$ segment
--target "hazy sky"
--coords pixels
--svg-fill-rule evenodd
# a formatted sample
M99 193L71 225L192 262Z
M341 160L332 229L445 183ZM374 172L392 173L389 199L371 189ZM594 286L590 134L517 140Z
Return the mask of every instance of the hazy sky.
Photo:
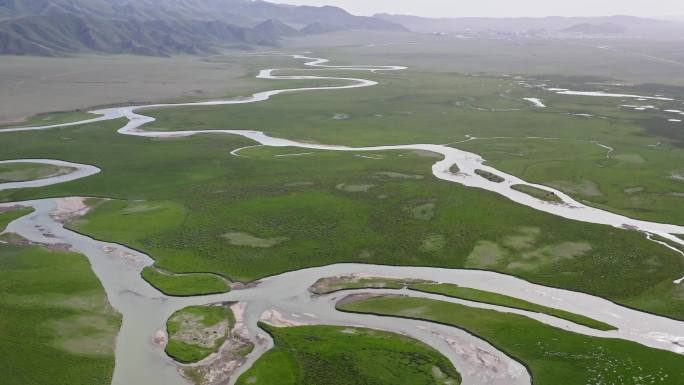
M684 15L684 0L270 0L281 3L315 5L336 5L344 8L353 13L360 15L369 15L374 13L383 12L438 17L481 16L507 17L560 15L565 16L591 16L621 14L640 16L655 16Z

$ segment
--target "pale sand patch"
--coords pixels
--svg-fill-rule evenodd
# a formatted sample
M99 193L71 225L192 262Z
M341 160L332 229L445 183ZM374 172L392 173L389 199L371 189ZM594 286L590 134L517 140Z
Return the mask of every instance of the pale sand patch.
M260 317L260 321L264 322L272 326L279 327L289 327L302 326L307 325L299 321L293 320L287 317L275 309L271 309L264 312Z
M156 345L161 347L165 347L168 341L168 337L166 331L162 329L158 329L154 334L152 338L152 342Z
M455 353L460 357L462 361L467 362L470 370L468 375L472 375L477 374L486 384L489 380L505 378L509 376L517 377L523 373L514 372L514 368L509 368L506 362L490 352L485 350L466 341L458 336L445 334L437 330L422 326L417 327L422 330L426 330L440 339L446 342Z
M112 245L106 245L101 248L107 254L116 258L125 260L127 263L134 264L138 266L146 266L147 262L146 258L141 255L133 253L128 251L124 248Z
M236 335L246 339L249 337L249 331L245 323L244 316L245 312L246 304L241 302L238 302L231 305L230 309L233 313L235 323L232 331L233 335Z
M51 217L58 222L62 223L66 223L76 218L84 216L91 208L85 203L86 198L80 197L67 197L65 198L60 198L56 199L57 208L51 213Z

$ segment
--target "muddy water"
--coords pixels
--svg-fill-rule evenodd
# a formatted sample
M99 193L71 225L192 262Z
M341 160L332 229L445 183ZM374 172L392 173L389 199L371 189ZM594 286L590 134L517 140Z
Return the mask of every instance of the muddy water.
M101 281L113 306L123 314L123 325L118 338L114 384L134 384L143 381L147 384L183 384L183 380L177 373L174 365L152 341L155 332L164 328L165 321L173 312L186 306L228 301L246 302L246 324L253 339L260 332L256 325L263 311L274 309L301 323L361 326L397 332L416 338L434 347L447 356L465 377L465 384L529 384L529 376L522 366L488 344L458 329L409 320L341 313L334 309L334 305L343 295L338 293L313 298L307 290L318 278L351 274L366 274L389 277L426 279L495 292L583 315L617 326L620 330L604 332L591 329L549 316L517 310L453 299L431 294L410 292L414 296L438 299L479 307L522 314L554 326L592 336L618 337L661 349L684 353L684 323L628 309L599 298L584 294L536 285L511 276L485 271L412 267L394 267L371 265L341 264L292 272L264 279L255 287L219 295L184 298L165 297L140 278L140 270L153 262L147 256L119 245L96 241L65 229L49 215L58 207L58 198L21 203L36 208L35 212L11 223L7 230L33 241L47 244L64 243L88 257L95 273ZM261 343L250 358L254 360L270 345ZM380 290L373 293L407 293L407 291Z
M323 277L361 273L402 278L428 279L496 292L580 314L615 325L619 331L601 332L552 317L451 299L446 300L470 305L526 314L548 324L589 335L619 337L661 349L684 353L684 323L631 310L589 295L535 285L513 277L492 272L410 267L396 267L343 264L292 272L263 280L258 286L222 295L186 298L173 298L162 295L139 277L142 268L153 263L149 257L121 246L93 240L65 229L49 215L60 203L56 198L23 203L36 208L35 212L10 224L7 229L35 242L70 244L75 251L85 254L102 283L113 306L123 314L123 325L118 338L113 384L184 384L174 365L152 341L155 332L164 328L165 321L174 311L186 306L225 301L241 301L247 304L245 318L251 337L255 338L260 332L256 324L264 311L275 308L290 318L306 323L364 326L403 333L430 344L448 357L464 376L464 384L530 384L529 375L522 366L485 342L457 329L408 320L340 313L333 308L339 294L312 298L307 291L308 286ZM543 186L535 186L555 193L564 200L563 204L548 203L511 189L514 184L532 184L484 165L481 156L446 146L423 144L355 148L310 144L272 137L260 132L235 130L156 132L142 131L141 127L155 119L135 112L146 109L188 106L242 104L263 101L281 93L355 88L373 86L376 82L364 79L311 76L276 76L273 69L260 71L259 77L267 79L344 79L350 82L348 86L288 89L263 92L241 99L179 104L164 104L106 109L93 112L103 116L85 121L53 126L6 129L0 132L15 132L64 127L126 117L129 122L118 131L122 134L149 137L180 137L203 133L233 134L249 138L262 145L338 151L361 152L395 150L422 150L441 154L444 158L433 165L433 174L441 179L493 191L521 204L556 215L580 221L630 228L662 236L680 244L684 242L672 235L684 233L684 227L641 221L582 205L559 191ZM400 70L405 67L347 66L328 66L325 59L295 56L309 61L308 66L351 70L380 71ZM475 169L482 169L504 177L504 183L493 183L475 174ZM250 356L250 363L271 346L267 337ZM448 170L456 163L460 173L454 175ZM412 293L418 296L446 299L435 295Z
M123 316L123 324L117 340L115 370L113 384L181 385L186 383L176 372L176 367L163 352L163 347L153 344L153 337L156 331L163 329L166 321L174 312L186 306L228 301L241 301L246 303L245 322L255 342L257 334L268 337L256 327L263 312L274 308L304 323L368 327L397 332L416 338L432 346L447 356L465 377L467 384L529 384L529 377L523 366L507 357L487 343L457 329L416 321L341 313L335 310L336 296L312 298L307 288L319 278L333 274L367 270L362 265L340 265L285 274L265 280L258 286L221 295L186 298L167 297L146 283L140 276L141 270L154 262L147 256L119 245L94 240L66 229L50 215L58 206L58 198L20 203L35 208L35 212L11 223L6 230L35 242L47 244L69 244L73 250L87 256L95 273L103 284L111 303ZM252 363L271 346L262 342L257 344L257 348L250 358ZM403 274L411 275L411 268L406 268ZM383 269L379 265L370 270Z

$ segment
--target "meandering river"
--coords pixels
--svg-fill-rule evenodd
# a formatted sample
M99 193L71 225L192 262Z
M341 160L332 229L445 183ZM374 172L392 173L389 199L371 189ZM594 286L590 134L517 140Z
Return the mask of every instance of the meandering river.
M68 210L63 197L25 202L4 203L0 207L20 205L33 207L35 212L11 222L7 230L34 242L45 244L65 244L88 257L95 273L103 284L111 303L124 317L116 348L116 364L113 383L119 385L142 383L153 385L185 384L174 364L153 341L154 333L163 328L167 319L173 312L186 306L227 301L238 301L245 304L244 322L256 346L242 372L273 344L270 338L256 326L265 311L275 309L289 319L302 323L362 326L402 333L428 343L449 358L464 377L464 384L530 384L529 374L524 367L489 344L459 329L417 321L337 312L334 307L341 294L312 296L307 289L319 278L353 274L368 274L386 277L426 279L495 292L583 315L614 325L619 330L607 332L599 331L546 315L415 292L410 295L444 300L501 311L520 313L548 324L587 335L622 338L660 349L684 353L684 323L626 308L595 296L541 286L507 275L484 271L414 267L397 267L351 264L340 264L291 272L261 280L256 286L220 295L179 298L164 296L140 278L140 271L154 261L148 256L120 245L95 240L64 228L55 212ZM368 87L378 83L367 79L314 76L277 76L274 68L260 71L258 77L266 79L348 80L350 84L343 86L315 87L266 91L241 99L175 104L160 104L103 109L92 112L102 116L84 121L48 126L3 129L0 133L53 129L121 118L129 120L118 132L122 134L146 137L183 137L203 133L241 135L262 145L320 150L362 152L397 150L422 150L441 154L443 158L433 165L432 171L437 178L495 192L513 201L544 212L574 220L636 230L663 237L672 242L684 245L674 234L684 234L684 227L637 220L581 204L562 192L548 187L532 184L483 164L485 160L478 155L444 145L422 144L352 148L344 146L313 144L272 137L262 132L245 130L210 130L158 132L142 130L143 126L155 120L139 112L149 109L196 106L242 104L264 101L283 93ZM41 180L0 185L0 189L40 187L86 177L100 171L97 167L52 160L17 160L68 166L76 169L74 173ZM376 72L403 70L398 66L330 66L325 59L293 55L312 67ZM549 203L512 189L515 184L525 184L553 192L563 200L562 204ZM491 182L475 173L476 168L504 177L503 183ZM455 174L449 171L456 164L460 172ZM382 290L375 293L398 293L393 290Z

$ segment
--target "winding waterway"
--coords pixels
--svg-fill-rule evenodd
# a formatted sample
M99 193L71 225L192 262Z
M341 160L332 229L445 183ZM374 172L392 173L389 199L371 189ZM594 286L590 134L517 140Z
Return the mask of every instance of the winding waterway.
M289 318L302 323L362 326L397 332L419 339L445 354L463 375L465 384L530 384L529 374L524 367L489 344L459 329L419 321L337 312L334 307L341 294L312 296L307 289L319 278L353 274L367 274L386 277L426 279L495 292L579 314L616 326L619 330L607 332L595 330L547 315L447 298L430 294L410 292L414 296L433 298L501 311L520 313L548 324L587 335L622 338L660 349L684 353L684 323L626 308L595 296L536 285L508 275L484 271L414 267L397 267L351 264L340 264L291 272L261 280L256 286L220 295L179 298L164 296L140 278L140 270L154 262L148 256L120 245L95 240L64 228L54 213L64 210L64 198L0 204L0 208L21 205L33 207L35 212L11 222L7 230L36 243L69 245L75 251L86 255L106 291L111 303L124 317L116 348L116 362L113 384L181 385L186 382L177 374L176 366L152 340L173 312L186 306L228 301L238 301L245 304L244 320L250 336L257 345L242 372L273 344L270 338L256 326L264 311L275 309ZM516 202L538 210L574 220L633 229L665 238L672 242L684 245L674 234L684 234L684 227L638 220L583 205L560 191L544 186L530 184L516 177L484 165L484 159L475 154L444 145L422 144L352 148L343 146L312 144L272 137L259 131L239 130L211 130L156 132L142 130L142 126L155 120L138 112L145 109L196 106L242 104L263 101L282 93L367 87L378 83L366 79L313 76L276 76L274 68L260 71L259 77L266 79L317 79L348 80L350 85L276 90L257 93L248 98L177 104L160 104L114 108L92 111L101 117L83 121L49 126L3 129L0 133L49 129L123 118L129 121L118 133L146 137L183 137L203 133L231 134L246 137L262 145L320 150L363 152L395 150L422 150L441 154L444 158L433 165L433 173L437 178L495 192ZM39 187L89 176L100 171L97 167L69 163L76 171L71 174L35 181L0 185L0 189ZM328 66L326 60L295 55L295 58L309 60L306 65L315 67L365 71L391 71L405 69L398 66ZM562 204L548 203L512 189L515 184L525 184L553 192L563 200ZM477 168L504 177L504 183L491 182L474 173ZM60 165L59 160L13 160L30 161ZM456 164L460 171L455 174L448 170ZM396 293L391 289L375 292Z

